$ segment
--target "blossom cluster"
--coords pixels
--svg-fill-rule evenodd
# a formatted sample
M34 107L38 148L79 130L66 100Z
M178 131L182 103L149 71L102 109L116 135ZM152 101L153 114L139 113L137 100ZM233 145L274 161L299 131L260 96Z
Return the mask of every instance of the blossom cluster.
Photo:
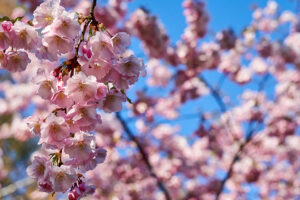
M300 54L300 18L291 11L282 11L274 0L268 1L265 8L253 7L253 19L240 34L234 27L207 34L209 17L205 7L211 3L198 0L184 0L182 6L183 14L187 25L178 41L172 41L156 13L141 7L129 14L126 6L131 0L109 0L94 9L94 17L90 15L91 1L87 0L78 1L62 0L61 5L52 0L40 5L34 13L34 20L29 22L27 17L19 18L20 12L14 12L12 19L3 19L2 32L8 42L1 44L7 48L0 51L7 62L10 52L21 51L27 54L29 60L25 71L13 73L0 83L0 93L5 97L0 99L0 134L2 154L0 180L15 172L8 168L6 138L12 137L27 144L32 136L26 127L26 121L33 133L37 135L42 148L32 156L32 165L28 167L27 173L38 182L38 188L49 193L29 189L24 198L33 199L45 199L53 192L68 192L68 199L78 199L82 197L87 200L110 199L184 199L188 200L207 199L223 200L230 199L248 199L250 194L259 199L296 199L299 195L300 178L294 178L299 175L300 85L299 58ZM144 72L144 65L126 49L129 45L129 38L125 31L133 35L142 46L147 60L148 76L130 91L136 94L131 104L127 104L126 110L116 114L127 99L125 92ZM14 27L19 24L26 25L38 33L37 48L29 50L13 46L13 37L18 35ZM57 20L72 17L67 26L77 33L63 34L69 30L61 28ZM24 121L24 109L32 106L36 107L33 116ZM49 37L54 34L64 42L53 48L54 42ZM35 8L35 1L22 0L31 3ZM0 65L9 70L11 65ZM79 15L68 11L75 10Z
M68 10L61 6L59 0L47 0L38 6L33 13L33 21L20 18L13 20L5 18L0 27L0 67L12 73L25 71L31 65L43 64L35 67L32 81L36 84L36 93L51 105L52 111L44 115L37 114L28 118L27 123L32 133L39 138L39 143L42 147L40 151L33 156L32 164L27 168L28 175L37 181L40 191L51 193L69 191L69 200L78 199L94 192L94 188L86 184L84 177L85 172L94 169L98 164L103 162L106 156L106 151L95 144L95 137L92 133L97 125L101 123L100 111L109 112L119 112L122 108L122 103L128 99L125 93L126 89L137 81L139 77L145 75L145 69L142 60L127 52L130 42L130 36L124 32L120 32L113 35L106 30L104 26L95 19L93 7L88 17ZM40 63L34 62L38 58Z
M132 13L132 14L129 20L126 24L126 28L138 37L142 39L144 48L145 48L147 53L152 57L157 58L161 58L165 56L166 56L167 52L166 51L169 43L169 39L163 26L162 25L155 16L151 16L151 14L146 10L141 8Z

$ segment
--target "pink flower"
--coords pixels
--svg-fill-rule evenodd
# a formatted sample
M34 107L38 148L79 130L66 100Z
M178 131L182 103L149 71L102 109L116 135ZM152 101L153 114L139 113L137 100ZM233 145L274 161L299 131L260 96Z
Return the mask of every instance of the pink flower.
M68 126L63 117L57 117L53 114L49 115L46 120L42 125L41 128L41 137L39 143L45 143L51 146L58 148L60 148L64 146L66 141L64 140L70 136L70 134Z
M27 66L31 61L29 58L27 53L23 51L15 51L13 52L8 52L6 55L6 62L4 66L3 64L3 68L7 69L8 71L13 72L23 71L25 70Z
M68 200L78 200L80 198L81 194L82 193L78 190L80 189L75 189L75 188L71 190L68 194Z
M296 33L292 33L286 37L284 43L293 50L299 54L300 54L300 49L299 51L300 43L300 33L298 32L294 32Z
M6 67L6 61L7 63L6 58L7 57L6 54L1 51L0 52L0 67L3 68L4 68L5 65Z
M53 103L59 106L59 107L66 108L70 108L68 107L72 106L73 102L71 98L65 94L63 90L58 90L60 91L55 92L52 97L51 99L51 103Z
M52 165L51 164L49 160L45 157L35 156L33 161L31 165L26 169L28 175L32 178L36 180L42 179L48 176L49 176L49 171L48 166Z
M130 45L130 37L127 33L123 32L118 32L120 33L115 34L111 39L113 50L116 54L123 54Z
M86 105L84 106L77 104L72 107L72 108L67 114L67 118L71 118L76 125L77 126L78 126L80 130L86 131L90 131L93 130L97 123L101 123L101 120L100 115L97 114L95 105Z
M75 101L78 103L84 104L90 100L94 100L95 96L96 98L97 90L97 84L95 76L89 76L87 77L83 72L79 72L79 73L75 75L67 81L67 86L66 91L69 96Z
M122 102L126 102L126 96L123 94L115 90L110 90L106 96L103 101L100 102L100 108L101 108L106 112L110 113L111 112L117 112L121 110L122 108Z
M251 80L252 71L251 73L250 69L243 67L241 67L237 73L235 73L233 77L232 77L234 81L235 81L240 84L244 84L250 82L248 81L252 81Z
M79 168L77 169L81 172L84 172L95 169L98 163L99 164L103 163L106 157L106 150L101 148L97 148L96 150L94 149L93 148L93 153L91 155L90 153L88 158L86 154L86 160L79 163L72 163L74 164Z
M262 58L258 57L257 57L253 59L250 64L250 69L251 69L255 72L259 74L265 74L267 72L268 68L267 64L266 63Z
M97 164L103 163L106 157L107 153L107 152L106 150L101 148L97 148L96 151L96 160Z
M268 15L275 15L278 9L278 5L277 2L276 2L272 0L268 1L267 5L264 9L264 12Z
M56 50L55 52L51 51L53 52L48 51L48 48L45 46L41 45L39 48L37 53L36 54L37 58L42 59L46 59L50 61L57 61L58 57L57 58L57 54Z
M36 31L33 27L26 24L20 21L17 21L12 28L12 30L10 33L12 40L12 45L14 48L30 50L36 50L36 47L39 45L40 39L37 32Z
M106 80L113 83L114 86L119 89L128 89L130 84L131 84L135 83L138 79L138 77L136 76L124 76L121 74L116 70L112 69L108 75L107 74Z
M259 20L257 24L258 31L259 30L266 32L271 32L275 30L278 26L278 22L275 20L274 20L267 18L263 18Z
M95 187L90 185L86 185L82 180L79 180L78 183L74 184L72 191L71 189L68 195L69 200L77 200L87 195L92 194L95 192Z
M4 50L8 48L11 42L10 43L10 39L8 33L4 31L3 27L1 31L1 26L0 29L0 50Z
M33 23L36 28L43 28L49 25L54 21L55 17L61 15L64 10L65 9L58 4L60 4L60 0L47 0L41 4L36 9L33 14L34 18L33 19Z
M67 38L72 40L79 36L81 28L80 27L79 23L77 22L77 18L75 13L69 13L67 14L65 13L58 16L51 25L52 26L47 27L48 29L49 30L45 29L45 32L52 32L60 37L62 37Z
M65 164L71 165L78 168L81 172L85 172L93 169L97 166L96 165L103 162L106 156L106 150L102 149L95 149L95 139L93 135L84 132L80 132L75 134L75 136L72 140L71 144L65 147L64 151L69 157L69 159L65 161Z
M156 138L161 139L165 139L173 135L178 131L178 127L173 127L168 124L162 124L158 126L154 129L153 128L153 133L152 133Z
M59 53L62 54L66 53L71 52L74 50L74 41L71 40L67 38L61 37L51 32L50 32L46 34L45 35L43 39L43 44L47 49L50 53L55 54Z
M186 40L190 42L196 42L198 37L199 38L204 37L207 31L207 26L209 19L209 17L205 9L205 3L201 1L185 0L183 3L183 7L185 8L184 13L188 26L185 30L183 37Z
M93 60L88 63L84 66L83 65L82 70L87 76L92 75L96 77L97 79L97 81L102 81L105 76L110 72L111 68L110 63L103 61L104 60L96 59L98 60Z
M82 53L84 54L89 58L91 58L92 54L91 50L85 45L83 45L82 48Z
M55 192L65 192L72 187L72 185L76 182L77 178L77 174L70 168L64 165L60 166L62 167L53 166L52 172L51 181L53 185L53 188Z
M174 119L178 117L178 108L180 107L181 103L181 98L179 95L175 95L167 98L163 98L159 99L155 107L155 111L159 114L169 119Z
M148 80L148 84L151 86L161 86L165 87L167 86L172 75L171 71L165 66L161 64L158 60L153 60L150 60L147 65L148 69L149 69L150 77Z
M27 118L26 117L26 121L27 125L30 129L33 134L38 135L40 136L41 132L41 129L42 119L39 118L35 116L31 116Z
M139 76L140 71L141 71L144 66L141 60L135 57L135 56L131 56L127 58L123 58L119 64L115 67L116 70L123 75L128 76Z
M90 38L90 42L91 50L93 54L93 57L100 59L102 59L108 62L110 62L114 59L114 55L113 55L111 42L110 37L106 34L102 32L97 32L96 35Z
M90 9L91 5L91 1L87 0L82 0L84 1L79 1L75 8L73 9L78 13L80 13L84 15L84 16L88 16L89 14ZM73 0L71 1L75 2ZM69 1L71 0L67 0Z
M81 132L76 133L74 137L75 138L72 138L70 145L69 145L64 148L64 152L69 155L71 159L76 160L77 163L80 163L87 160L90 156L88 155L92 155L93 157L93 149L95 145L94 140L94 136L85 132L79 131Z
M241 56L237 51L231 50L226 54L223 54L221 58L221 62L218 69L219 69L219 71L226 73L232 73L237 72L240 66L240 58Z
M127 30L130 30L132 34L136 35L139 38L143 41L143 46L148 54L152 57L157 58L161 58L165 56L166 55L166 51L169 44L169 39L163 26L156 17L150 15L149 13L142 9L137 9L131 16L127 23L126 24Z
M47 178L43 178L39 180L38 181L38 185L39 191L43 192L47 192L49 193L53 192L53 186L49 178L50 177L45 177Z
M56 85L54 81L55 80L45 80L39 83L38 95L42 97L43 99L50 100L53 95L55 90L56 90Z
M106 95L108 91L107 87L106 85L102 83L98 83L97 88L96 99L98 100L102 100Z
M6 32L8 33L8 31L9 33L13 25L12 22L8 21L3 21L1 24L2 29Z
M131 57L124 58L119 61L119 63L114 66L114 70L110 70L110 73L107 75L106 80L111 82L119 89L128 89L129 85L133 84L137 81L139 76L141 75L142 76L146 75L145 68L145 67L142 61L134 56L129 56Z

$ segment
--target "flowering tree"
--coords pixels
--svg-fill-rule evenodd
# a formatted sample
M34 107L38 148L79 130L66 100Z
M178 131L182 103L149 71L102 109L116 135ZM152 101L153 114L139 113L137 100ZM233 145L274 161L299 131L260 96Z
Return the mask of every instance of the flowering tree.
M259 199L299 199L300 193L299 125L300 121L300 41L300 22L296 14L290 11L280 11L275 1L269 1L264 8L255 8L252 21L239 36L230 29L222 30L205 42L201 42L206 35L209 18L204 2L197 0L184 0L182 5L187 24L180 40L174 46L159 19L143 7L128 14L127 7L131 0L109 0L107 4L101 6L96 0L83 0L79 1L63 0L28 1L22 0L25 9L15 8L10 17L0 17L0 33L1 99L0 133L1 144L0 177L1 183L0 196L9 199L20 195L27 199L42 199L53 198L74 200L81 199L184 199L188 200L207 199L245 199L253 197ZM135 57L130 48L130 37L138 38L144 51L144 60ZM222 88L225 81L241 89L236 102L231 92ZM203 103L206 98L212 99L217 107L210 109ZM286 33L278 39L276 35L282 28ZM214 80L206 77L207 70L215 76ZM186 130L186 126L196 127L191 133ZM188 121L186 125L181 124L183 120Z

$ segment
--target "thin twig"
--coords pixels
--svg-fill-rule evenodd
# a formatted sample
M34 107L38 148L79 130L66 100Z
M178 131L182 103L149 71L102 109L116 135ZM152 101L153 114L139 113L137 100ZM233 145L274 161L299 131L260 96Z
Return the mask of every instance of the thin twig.
M233 172L233 168L235 164L240 158L241 154L243 151L245 147L252 139L254 134L259 127L261 123L257 123L256 126L257 127L251 128L253 124L252 122L249 126L249 130L247 134L246 135L246 140L242 143L240 144L239 148L230 164L229 169L225 177L221 182L221 184L218 190L217 189L216 198L214 199L219 200L221 194L224 189L225 186L227 181L231 178ZM265 84L268 79L270 75L268 74L266 74L263 78L258 85L258 92L262 91L264 88ZM264 120L260 121L263 122L263 121Z
M247 135L245 142L244 142L240 145L238 150L230 164L229 169L225 177L221 182L221 184L216 194L216 198L214 199L218 200L221 194L224 189L226 183L231 177L233 172L233 168L235 164L240 158L242 151L243 153L244 148L252 139L253 135L259 126L260 124L258 123L256 127L250 130L250 131Z
M83 30L82 30L80 38L77 44L76 43L75 51L76 49L75 55L75 59L79 58L78 57L80 44L83 42L87 27L89 26L91 22L96 21L95 17L94 16L94 10L97 4L97 0L93 0L93 1L90 11L89 16L86 17L85 19L86 19Z
M93 0L93 1L90 11L90 15L94 21L95 18L94 15L94 10L96 6L97 2L97 0Z
M120 114L121 113L116 113L116 117L118 118L122 125L124 129L126 134L127 134L131 141L133 141L136 145L149 171L151 176L155 178L157 182L157 185L159 188L163 193L166 199L167 200L171 200L171 197L165 185L164 184L158 177L154 171L152 165L151 165L149 160L148 155L144 149L142 145L139 141L135 136L127 125L125 121Z
M226 112L227 109L225 104L218 92L214 87L210 85L210 84L203 76L199 75L200 80L207 86L211 93L214 98L218 104L222 113Z

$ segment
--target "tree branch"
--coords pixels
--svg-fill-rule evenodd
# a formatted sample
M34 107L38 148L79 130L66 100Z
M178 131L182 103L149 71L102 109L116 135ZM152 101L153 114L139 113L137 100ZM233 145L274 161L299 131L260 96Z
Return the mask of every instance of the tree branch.
M93 18L91 19L95 19L94 14L94 10L96 6L97 2L97 0L93 0L92 5L90 11L90 16Z
M222 113L226 112L227 109L225 104L221 97L216 89L213 88L213 86L211 86L209 82L201 75L199 75L200 80L207 86L211 93L214 98L218 104Z
M81 33L80 40L79 38L77 45L76 43L75 51L76 49L75 58L76 60L78 57L80 44L83 42L85 33L87 28L91 22L96 21L95 17L94 16L94 10L97 4L97 0L93 0L89 15L89 16L86 17L86 19L83 29Z
M152 165L151 165L147 154L142 145L129 128L126 123L122 117L119 112L117 113L116 114L117 119L118 118L122 125L126 133L132 142L133 141L137 146L137 148L141 155L149 171L151 176L155 178L157 182L157 185L159 188L163 193L166 199L167 200L171 200L171 197L165 185L164 184L158 177L154 171Z
M246 136L246 140L239 146L239 149L235 155L231 163L230 164L229 169L225 177L221 182L221 184L218 190L217 189L216 198L214 199L219 200L221 194L224 189L225 186L227 181L229 180L232 175L233 171L233 168L236 162L240 159L241 153L242 153L245 146L252 140L253 136L253 135L257 129L259 127L260 123L257 123L256 127L255 127L251 129L252 123L251 123L249 127L250 130L248 132ZM258 92L262 91L264 89L265 83L268 79L269 78L269 74L266 74L263 78L258 85Z
M259 125L259 122L256 127L249 131L248 135L247 133L247 137L245 141L239 147L239 149L235 155L231 163L230 164L229 169L225 177L221 182L221 184L216 194L216 200L219 200L221 194L224 189L226 183L231 177L233 172L233 168L236 162L240 159L241 153L242 153L244 148L251 140L256 130Z

